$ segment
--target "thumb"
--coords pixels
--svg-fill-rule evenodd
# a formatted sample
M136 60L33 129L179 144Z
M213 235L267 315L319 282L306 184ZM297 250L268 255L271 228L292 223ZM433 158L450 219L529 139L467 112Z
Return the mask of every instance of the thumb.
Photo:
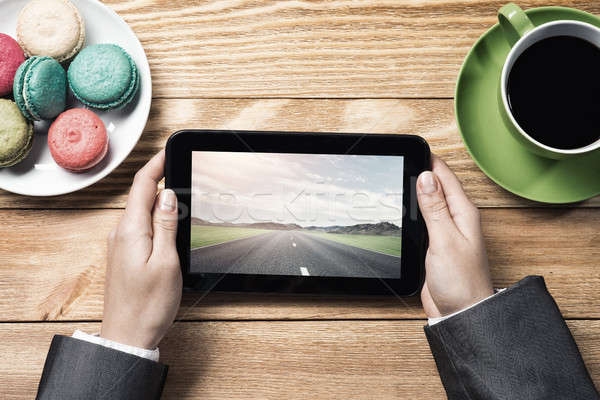
M177 197L172 189L164 189L157 197L155 204L153 215L153 252L157 252L164 254L176 251L176 242L178 219Z
M433 245L440 240L442 241L457 230L456 226L450 214L442 186L439 181L438 177L431 171L425 171L419 177L417 183L417 194L419 206L428 230L430 242Z

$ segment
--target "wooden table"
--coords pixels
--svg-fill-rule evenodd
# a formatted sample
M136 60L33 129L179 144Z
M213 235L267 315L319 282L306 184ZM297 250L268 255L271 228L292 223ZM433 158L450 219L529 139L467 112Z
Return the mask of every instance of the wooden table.
M458 133L453 113L453 91L460 63L476 39L493 24L502 1L470 0L251 1L237 0L209 1L111 0L107 3L131 25L145 47L152 68L154 97L150 118L142 139L128 159L105 180L84 191L63 197L36 199L0 192L0 399L33 399L49 343L54 334L71 334L74 329L97 332L102 311L106 235L120 217L135 171L164 145L169 134L181 128L199 128L406 133L422 135L459 176L467 192L481 210L495 286L504 287L531 273L543 275L571 328L594 380L600 385L600 223L600 197L569 207L547 207L521 199L492 184L469 157ZM203 299L185 295L179 318L161 346L162 360L171 366L164 399L309 399L444 399L445 395L422 330L425 320L418 298L364 301L237 295L210 295ZM523 1L520 6L565 5L600 14L600 3L593 0Z

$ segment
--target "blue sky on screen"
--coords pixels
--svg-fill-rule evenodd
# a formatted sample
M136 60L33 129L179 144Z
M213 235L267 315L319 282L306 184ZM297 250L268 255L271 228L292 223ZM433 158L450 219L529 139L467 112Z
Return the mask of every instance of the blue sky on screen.
M212 222L250 223L263 222L295 223L301 226L345 226L363 223L392 222L401 227L402 213L403 157L339 155L207 152L194 152L192 158L192 217Z

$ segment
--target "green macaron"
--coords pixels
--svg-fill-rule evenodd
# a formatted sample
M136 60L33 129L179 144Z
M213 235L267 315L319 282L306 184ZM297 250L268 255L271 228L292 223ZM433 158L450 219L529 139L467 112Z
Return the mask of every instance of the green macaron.
M54 118L64 111L66 106L67 88L66 73L62 66L55 60L50 57L40 57L34 56L25 61L18 69L15 76L13 91L15 100L22 113L30 120L48 120Z
M33 126L31 122L26 119L20 111L17 105L12 101L5 99L0 99L0 167L9 167L14 165L23 160L29 153L32 147L33 139Z
M77 99L89 107L105 110L121 108L128 104L134 99L139 87L140 81L139 72L135 63L127 52L117 45L111 44L98 44L83 49L72 62L68 70L68 79L71 90Z

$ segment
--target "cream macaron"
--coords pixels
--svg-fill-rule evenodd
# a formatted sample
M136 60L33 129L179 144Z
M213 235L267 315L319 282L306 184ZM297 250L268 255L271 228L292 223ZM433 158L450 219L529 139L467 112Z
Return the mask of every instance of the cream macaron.
M85 43L85 24L77 8L69 0L32 0L21 10L17 22L17 39L27 56L49 56L60 62L64 62L73 58L83 47Z

